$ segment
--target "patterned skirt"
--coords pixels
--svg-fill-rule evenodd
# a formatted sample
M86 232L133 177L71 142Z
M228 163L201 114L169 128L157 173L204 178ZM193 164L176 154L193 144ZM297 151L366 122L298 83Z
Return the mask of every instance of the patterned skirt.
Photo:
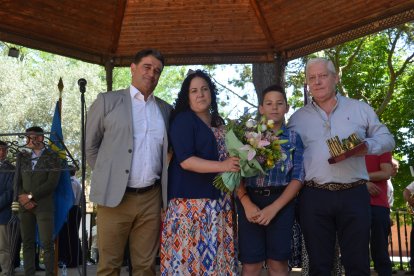
M225 194L217 200L203 199L184 199L180 198L170 200L167 211L162 230L160 255L161 261L160 268L161 274L166 276L175 275L179 276L190 275L238 275L237 256L235 248L236 234L234 222L235 222L234 205L230 194Z

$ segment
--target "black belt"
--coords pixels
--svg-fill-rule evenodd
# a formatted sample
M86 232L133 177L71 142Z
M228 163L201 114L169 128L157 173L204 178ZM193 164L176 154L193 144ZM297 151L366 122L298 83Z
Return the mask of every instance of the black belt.
M136 188L128 187L126 188L126 192L131 193L135 193L139 194L147 192L153 189L154 189L160 185L160 180L156 180L152 185L146 187L140 188Z
M356 187L361 185L365 185L367 182L367 180L360 180L350 183L330 183L318 184L312 180L310 181L305 181L304 185L308 187L333 191L339 191L348 189Z
M282 192L285 190L286 186L272 186L268 187L246 187L247 191L250 193L256 194L262 196L268 196Z

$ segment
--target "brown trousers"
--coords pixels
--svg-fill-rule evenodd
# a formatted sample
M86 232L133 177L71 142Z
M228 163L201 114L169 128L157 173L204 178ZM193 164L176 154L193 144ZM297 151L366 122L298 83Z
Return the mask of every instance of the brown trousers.
M97 271L97 275L106 276L111 276L120 275L120 271L122 264L126 244L129 237L129 244L133 276L148 276L155 275L155 259L159 248L160 234L161 210L161 191L160 186L141 194L126 193L119 205L115 207L107 207L98 205L97 212L97 223L98 241L99 261Z

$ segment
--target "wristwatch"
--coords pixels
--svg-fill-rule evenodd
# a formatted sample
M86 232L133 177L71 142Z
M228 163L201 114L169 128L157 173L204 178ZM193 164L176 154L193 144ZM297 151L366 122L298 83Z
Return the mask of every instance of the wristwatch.
M34 196L30 193L31 194L27 194L29 195L27 196L30 201L33 197Z

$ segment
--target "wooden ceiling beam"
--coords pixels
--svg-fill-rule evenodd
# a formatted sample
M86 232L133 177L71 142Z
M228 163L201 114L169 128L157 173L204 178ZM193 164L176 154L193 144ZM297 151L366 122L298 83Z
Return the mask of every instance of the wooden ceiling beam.
M66 45L57 44L56 42L51 43L48 41L31 38L24 36L24 37L17 34L11 33L0 29L0 40L11 43L51 53L57 54L95 64L104 64L105 59L97 53L81 49L70 47Z
M112 33L112 39L110 51L111 53L115 54L118 48L121 31L124 18L127 1L128 0L118 0L118 2L116 6L116 15Z
M294 1L284 0L265 1L255 0L210 1L207 4L201 1L129 0L96 1L78 0L52 2L42 6L43 0L34 0L26 5L14 0L4 0L0 6L0 40L101 65L128 66L136 51L143 48L154 47L162 51L166 58L166 64L174 65L185 64L205 64L275 62L276 55L289 60L331 47L335 45L414 20L414 0L371 0L359 1L339 0L334 1L318 0L298 0Z
M259 24L260 25L264 35L265 35L266 39L270 49L273 51L274 51L275 46L275 42L273 38L269 27L264 17L259 5L256 0L250 0L251 7L253 8L255 14Z
M261 63L265 63L274 62L273 54L266 52L245 52L247 53L227 54L212 54L210 53L194 55L180 55L164 54L165 62L166 65L191 65L198 64L202 65L219 64L242 64ZM132 56L124 56L120 57L114 58L114 64L117 66L129 66L131 62Z
M351 28L338 34L314 41L308 42L296 47L293 47L286 52L286 56L287 60L291 60L322 50L368 35L386 29L398 26L407 22L414 21L414 8L407 10L389 17L362 25L358 27Z

